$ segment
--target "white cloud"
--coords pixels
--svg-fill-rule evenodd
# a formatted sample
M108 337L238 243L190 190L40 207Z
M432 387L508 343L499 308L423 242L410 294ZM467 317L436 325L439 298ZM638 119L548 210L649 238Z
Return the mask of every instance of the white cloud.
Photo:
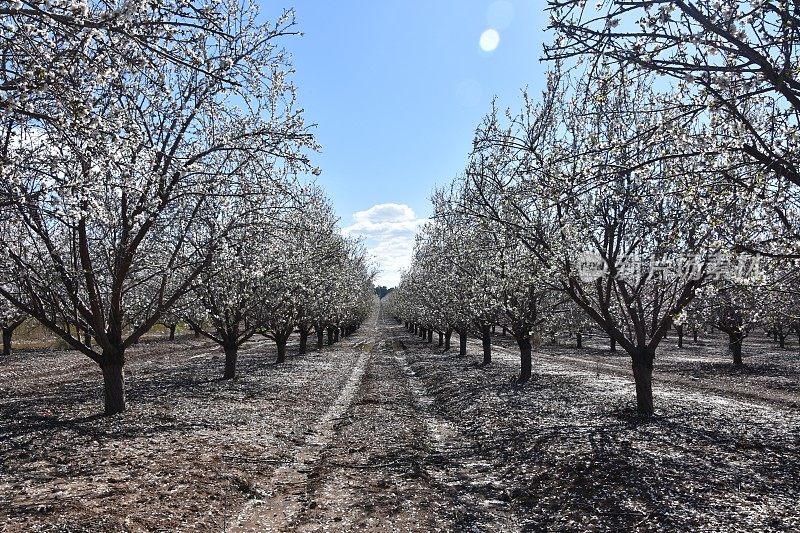
M395 286L399 283L399 272L410 264L416 231L426 219L419 219L411 208L406 204L387 203L375 205L366 210L357 212L352 215L354 223L342 230L345 235L362 237L367 249L374 258L380 271L376 283L380 285Z

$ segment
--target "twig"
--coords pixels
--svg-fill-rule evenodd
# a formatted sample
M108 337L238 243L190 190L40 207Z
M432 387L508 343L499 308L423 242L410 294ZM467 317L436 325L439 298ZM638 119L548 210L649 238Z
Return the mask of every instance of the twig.
M328 464L334 467L341 468L367 469L376 468L381 468L395 465L399 462L396 460L387 463L371 464L364 465L346 464L339 463L333 462L328 462Z

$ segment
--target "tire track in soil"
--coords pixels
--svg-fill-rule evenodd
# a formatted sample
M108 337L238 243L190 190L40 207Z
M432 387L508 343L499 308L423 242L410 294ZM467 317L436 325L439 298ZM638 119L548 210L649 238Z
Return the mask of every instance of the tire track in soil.
M518 523L507 503L491 497L503 492L492 482L494 465L454 426L436 414L434 402L406 360L406 348L401 339L387 324L376 320L370 331L370 337L341 348L361 354L345 387L298 452L293 463L277 469L272 476L257 492L262 496L243 510L233 531L397 531L443 531L479 529L518 530Z
M337 425L337 434L314 473L308 488L308 505L291 527L297 531L350 531L356 529L380 531L433 531L451 529L442 509L449 506L448 499L442 497L425 466L429 450L426 426L418 415L413 396L400 366L394 358L393 342L378 333L374 346L374 354L368 364L354 402Z
M436 406L433 397L427 393L422 381L417 377L406 358L406 348L401 339L403 332L394 339L396 363L402 368L415 399L418 412L431 438L431 453L428 460L432 477L452 501L450 508L455 530L496 531L511 531L519 529L519 521L514 508L508 504L510 500L505 487L494 479L494 474L499 470L498 466L475 446L474 440L463 434L454 424L435 415ZM497 499L499 495L506 500Z
M319 462L334 435L336 422L349 407L362 380L365 369L373 351L373 345L364 340L340 345L340 349L349 349L360 353L357 361L347 381L339 395L313 429L304 443L294 455L294 461L290 464L276 468L270 479L256 487L255 492L261 497L248 503L240 513L229 532L263 532L287 530L306 504L305 488L309 483L314 470L314 465Z

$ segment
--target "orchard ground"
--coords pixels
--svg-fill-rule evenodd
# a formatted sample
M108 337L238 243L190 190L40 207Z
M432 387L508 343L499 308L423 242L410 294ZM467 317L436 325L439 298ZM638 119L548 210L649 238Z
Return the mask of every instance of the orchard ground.
M745 369L735 369L727 362L721 337L705 337L679 351L670 338L657 355L654 388L657 416L645 423L634 416L634 390L626 355L607 351L601 339L584 341L588 348L544 347L534 357L534 379L522 386L514 383L517 361L511 339L497 335L493 364L482 368L479 342L471 343L468 357L445 353L387 319L379 319L331 347L275 365L274 345L263 339L246 344L240 356L237 380L221 381L222 350L191 336L143 342L129 352L127 368L129 411L113 417L97 417L102 405L100 371L86 357L70 351L23 349L0 361L0 531L152 531L493 530L800 530L800 357L795 349L779 350L762 338L745 344Z

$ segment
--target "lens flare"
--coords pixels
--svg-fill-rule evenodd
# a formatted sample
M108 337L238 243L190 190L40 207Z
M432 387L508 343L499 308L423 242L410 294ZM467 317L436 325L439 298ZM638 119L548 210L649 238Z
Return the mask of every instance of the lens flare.
M489 52L494 51L498 47L500 40L500 36L498 32L494 29L490 28L483 32L480 37L479 44L482 50Z

